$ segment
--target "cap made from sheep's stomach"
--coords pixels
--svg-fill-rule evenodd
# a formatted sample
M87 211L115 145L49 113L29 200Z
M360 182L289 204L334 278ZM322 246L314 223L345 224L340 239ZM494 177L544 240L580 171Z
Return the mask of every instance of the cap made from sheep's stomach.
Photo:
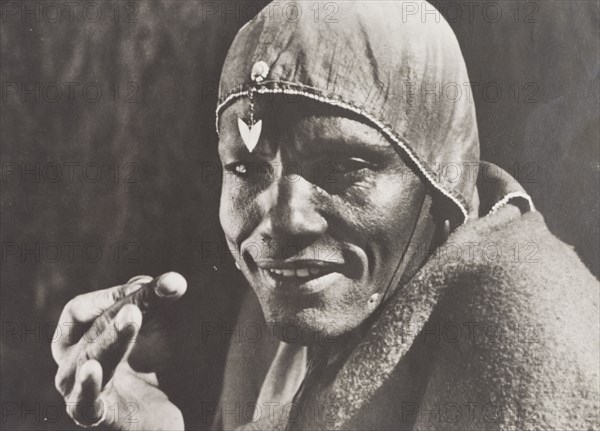
M318 20L314 12L315 2L292 2L298 12L291 19L288 13L262 12L239 31L226 57L220 82L217 112L217 130L221 113L237 99L247 97L250 88L258 94L293 94L351 111L364 117L410 158L429 183L452 203L464 221L477 210L474 196L476 172L479 160L479 143L474 103L465 64L456 37L448 24L440 14L433 13L433 6L425 2L383 1L336 1L335 14L321 14ZM429 13L415 12L415 6L428 9ZM324 11L328 2L323 2L318 5Z

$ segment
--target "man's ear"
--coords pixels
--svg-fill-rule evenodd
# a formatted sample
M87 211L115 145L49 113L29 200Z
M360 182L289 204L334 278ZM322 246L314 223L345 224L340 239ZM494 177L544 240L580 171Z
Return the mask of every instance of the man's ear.
M436 230L434 238L432 242L432 250L445 243L452 231L460 225L461 215L455 206L454 206L449 203L447 198L443 197L440 193L434 192L433 195L433 202L431 208L431 213L435 222Z

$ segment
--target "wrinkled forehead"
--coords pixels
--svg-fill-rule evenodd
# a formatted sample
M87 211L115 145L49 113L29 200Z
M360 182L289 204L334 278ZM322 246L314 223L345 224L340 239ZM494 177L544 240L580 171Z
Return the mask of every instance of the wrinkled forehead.
M350 111L301 98L291 98L278 95L274 97L270 96L257 97L254 102L254 121L261 121L260 142L266 142L270 145L283 146L301 153L358 151L361 147L371 147L384 148L390 156L397 153L392 144L375 125L371 124L364 118ZM221 150L234 147L241 147L242 139L239 123L240 119L247 121L250 101L246 99L238 99L225 109L220 117L220 134L219 145Z
M221 111L219 118L219 131L220 135L237 130L237 118L248 120L251 109L254 122L262 120L264 128L271 130L282 130L292 127L297 127L298 123L317 120L322 123L326 123L332 126L329 131L341 131L351 123L360 124L363 133L375 135L385 140L385 136L380 131L375 124L371 123L368 119L352 111L305 98L292 95L278 94L256 95L252 101L247 97L237 99Z

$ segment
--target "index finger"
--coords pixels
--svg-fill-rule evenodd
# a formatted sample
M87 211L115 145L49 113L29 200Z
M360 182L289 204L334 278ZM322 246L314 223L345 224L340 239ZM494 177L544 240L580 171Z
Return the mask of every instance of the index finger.
M153 279L148 276L141 276L131 280L133 282L79 295L70 300L64 307L57 324L51 347L54 358L58 360L62 356L62 352L69 346L76 343L83 333L77 334L76 328L86 326L97 318L106 310L125 297L129 295L142 287L144 283Z
M127 304L132 304L137 306L141 311L143 316L157 309L165 302L173 301L181 297L186 291L187 287L187 283L184 277L175 272L169 272L153 279L124 297L106 309L102 314L103 319L99 319L100 326L95 329L101 333L123 306Z
M130 303L139 307L143 315L150 311L159 307L162 303L176 300L184 294L187 288L187 283L184 277L175 272L169 272L153 279L149 277L134 279L135 283L116 287L79 296L74 299L70 306L66 306L64 312L65 318L61 317L59 324L66 325L66 319L72 318L77 322L89 323L93 318L93 324L83 336L90 335L89 339L94 339L95 335L101 334L110 324L112 320L123 306ZM76 340L71 328L71 337L65 337L56 344L57 352L52 353L60 355L62 350L78 341L79 336ZM98 303L94 305L96 299Z

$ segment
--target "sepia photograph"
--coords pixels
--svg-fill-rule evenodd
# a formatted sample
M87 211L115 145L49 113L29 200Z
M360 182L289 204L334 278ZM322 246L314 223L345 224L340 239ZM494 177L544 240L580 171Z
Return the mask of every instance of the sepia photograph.
M0 429L8 431L72 431L90 428L111 431L350 431L600 431L600 0L0 0L0 311Z

